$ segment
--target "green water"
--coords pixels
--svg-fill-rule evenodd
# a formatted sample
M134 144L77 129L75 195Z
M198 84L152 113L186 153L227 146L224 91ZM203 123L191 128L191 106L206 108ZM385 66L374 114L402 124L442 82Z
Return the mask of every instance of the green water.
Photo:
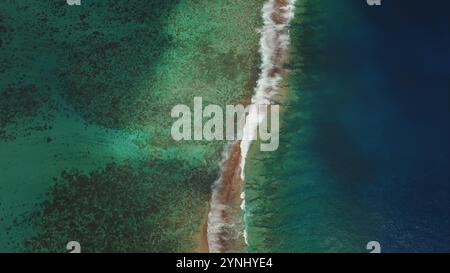
M194 247L193 236L197 232L210 197L210 186L217 176L222 142L174 142L170 136L171 120L170 109L177 104L193 105L193 96L202 96L205 102L222 105L233 103L251 94L257 74L258 54L258 35L255 29L260 25L260 11L263 1L199 0L162 1L103 1L83 0L81 6L67 6L64 1L21 1L3 1L0 5L0 185L0 251L51 251L64 252L67 241L80 241L83 252L122 251L158 252L191 251Z

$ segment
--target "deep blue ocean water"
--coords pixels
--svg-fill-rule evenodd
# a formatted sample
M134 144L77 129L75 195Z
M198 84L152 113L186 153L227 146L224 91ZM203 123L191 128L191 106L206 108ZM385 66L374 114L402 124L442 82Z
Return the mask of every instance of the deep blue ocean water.
M334 1L321 0L312 4L305 14L298 7L296 17L303 23L292 27L292 69L289 88L291 93L283 120L279 150L271 155L254 154L255 161L249 165L246 189L247 194L246 221L248 225L250 251L338 251L367 252L366 243L373 240L380 242L382 252L450 252L450 14L450 2L442 0L422 1L382 1L382 6L370 7L362 0Z

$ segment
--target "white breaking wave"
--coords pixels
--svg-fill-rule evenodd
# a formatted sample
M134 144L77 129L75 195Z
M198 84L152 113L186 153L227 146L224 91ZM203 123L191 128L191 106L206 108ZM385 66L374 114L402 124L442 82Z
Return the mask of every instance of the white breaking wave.
M260 31L261 35L260 44L260 52L262 60L261 71L254 94L251 101L253 104L268 105L272 103L272 97L278 93L278 86L282 78L280 73L283 62L283 58L289 46L290 41L288 25L294 16L295 0L287 0L285 5L279 6L276 0L269 0L264 5L262 9L262 15L264 23L263 27ZM245 181L245 166L247 154L252 141L256 136L258 125L262 123L267 114L261 111L250 111L243 129L243 139L240 144L241 154L240 164L241 174L241 179ZM241 209L245 212L245 193L241 193L242 202ZM245 228L245 217L244 220L244 240L248 246L248 234Z
M259 51L262 59L261 66L261 72L250 103L257 105L271 105L273 96L278 93L278 86L282 78L281 74L283 62L283 58L289 45L290 40L288 27L291 20L294 16L294 5L296 0L268 0L264 5L262 9L263 26L259 31L261 34ZM212 196L210 206L210 211L208 215L207 240L208 239L209 252L220 252L222 248L221 240L226 239L221 237L223 229L233 228L233 224L227 223L223 217L223 212L227 210L226 204L222 204L220 197L220 191L222 188L225 163L230 156L233 143L226 146L224 150L220 164L221 168L221 172L219 177L213 184ZM244 174L246 158L251 142L256 136L258 125L262 123L267 114L261 108L257 111L250 111L245 121L243 132L243 138L240 144L241 155L240 162L241 178L244 182ZM244 212L245 208L245 193L242 191L241 196L242 202L240 207ZM242 232L246 244L248 244L248 234L245 228Z
M289 31L288 27L290 22L294 16L295 0L287 0L284 6L277 6L276 0L269 0L264 5L262 9L262 14L264 22L263 28L261 29L260 52L262 60L261 68L261 72L255 89L255 93L252 97L252 104L258 104L267 105L271 104L271 100L278 91L278 85L282 79L280 72L284 56L289 46ZM251 111L246 119L243 134L244 136L241 142L241 160L240 164L241 170L241 180L245 181L245 163L250 145L256 134L256 130L266 116L265 113L260 111L256 112ZM245 192L241 194L242 202L241 209L245 211ZM247 230L244 230L244 240L248 246L248 235Z
M262 58L261 73L256 86L254 95L252 97L252 104L261 105L270 105L273 97L278 91L278 86L282 78L279 72L282 64L282 58L288 48L290 41L288 27L291 20L294 16L294 8L295 0L287 0L287 5L281 7L277 7L276 0L269 0L264 5L262 9L262 15L264 23L263 27L260 32L261 33L260 46L260 53ZM258 125L263 121L266 116L262 111L251 111L248 116L243 131L243 139L240 144L241 152L241 179L245 180L245 164L247 155L250 145L256 134ZM281 16L281 22L275 22L274 17L275 12Z

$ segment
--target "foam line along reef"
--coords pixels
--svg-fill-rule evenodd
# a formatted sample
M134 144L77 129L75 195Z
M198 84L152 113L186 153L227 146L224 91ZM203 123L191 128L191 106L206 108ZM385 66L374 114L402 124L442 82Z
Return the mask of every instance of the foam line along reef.
M220 177L213 183L210 211L208 215L207 236L209 252L233 252L242 251L247 243L247 235L243 215L245 208L245 194L243 190L243 182L245 178L245 163L251 143L257 131L258 125L262 123L267 114L262 111L250 111L245 121L243 132L244 136L242 141L228 144L225 148L220 166ZM259 50L261 57L260 75L255 87L254 94L251 99L251 104L262 105L269 105L273 103L272 99L277 94L284 70L283 65L286 61L287 51L289 44L289 24L294 15L295 0L269 0L263 6L262 11L263 26L259 31L261 35Z

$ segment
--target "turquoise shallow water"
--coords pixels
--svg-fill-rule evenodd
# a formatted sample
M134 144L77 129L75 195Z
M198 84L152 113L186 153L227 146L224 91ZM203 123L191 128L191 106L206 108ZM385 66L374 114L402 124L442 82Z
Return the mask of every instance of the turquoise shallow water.
M281 103L283 110L281 118L280 147L276 152L262 153L254 144L246 168L246 218L250 252L368 252L366 246L369 241L380 241L382 251L393 252L450 251L449 216L450 210L449 139L449 62L448 16L442 13L449 5L444 1L432 1L433 5L423 7L420 1L413 1L406 7L399 3L385 3L379 8L368 7L364 1L298 1L295 20L291 27L291 58L287 100ZM425 17L422 8L428 10Z
M259 24L261 0L250 1L128 0L82 0L81 6L68 6L65 1L47 1L21 0L0 3L0 252L22 251L39 252L66 252L67 241L78 240L84 252L171 252L192 251L197 248L195 238L208 206L211 185L217 176L222 142L177 142L169 135L172 124L171 109L178 104L192 105L194 96L200 96L210 103L224 105L235 102L251 92L256 72L258 34L254 31Z

